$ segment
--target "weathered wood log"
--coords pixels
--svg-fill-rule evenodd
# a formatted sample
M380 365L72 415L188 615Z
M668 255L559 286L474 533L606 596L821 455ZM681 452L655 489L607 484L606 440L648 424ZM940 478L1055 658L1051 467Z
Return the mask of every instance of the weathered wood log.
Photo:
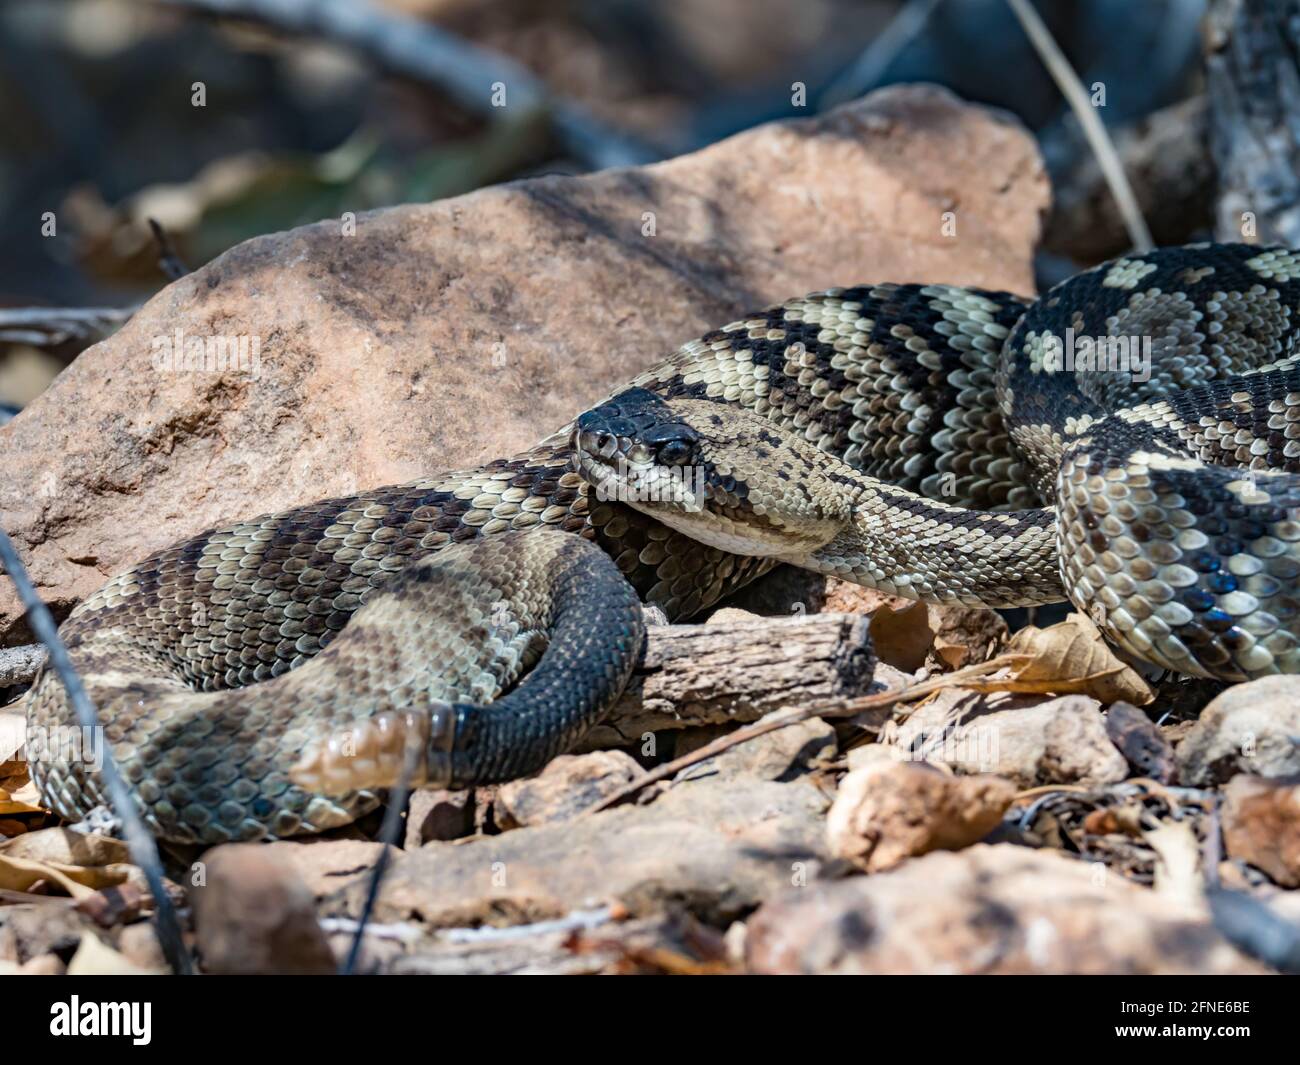
M647 653L628 687L604 723L592 731L577 749L588 750L635 743L647 732L729 722L751 722L778 708L824 703L829 707L870 690L876 661L868 637L869 617L850 614L817 614L783 618L649 627Z
M1210 143L1220 179L1215 233L1218 240L1300 246L1300 62L1300 3L1295 0L1213 0L1206 22L1206 69L1210 114Z

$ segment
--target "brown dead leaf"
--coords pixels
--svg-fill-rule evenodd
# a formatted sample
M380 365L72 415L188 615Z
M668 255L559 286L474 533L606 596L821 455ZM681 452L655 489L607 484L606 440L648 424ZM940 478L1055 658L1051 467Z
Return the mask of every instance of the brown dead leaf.
M25 744L26 721L25 712L19 713L9 706L0 711L0 763L7 763L21 760L20 754Z
M99 889L123 883L129 878L129 868L123 865L87 868L50 862L41 862L0 854L0 889L24 892L43 881L55 884L74 898L81 899Z
M105 836L89 834L58 827L29 833L0 844L0 855L84 867L95 867L130 862L129 848L125 842Z
M1027 693L1087 694L1107 705L1122 700L1139 706L1154 701L1154 693L1139 674L1114 654L1093 622L1084 615L1075 613L1062 622L1044 629L1028 626L1014 634L1003 657L1010 668L1010 676L983 678L970 686L982 691L1003 691Z
M44 808L21 800L4 788L0 786L0 817L11 817L16 815L34 813L45 813Z
M1139 838L1142 834L1142 810L1138 804L1126 804L1121 806L1095 809L1087 814L1083 821L1083 828L1086 833L1094 835L1121 834Z
M958 669L968 664L968 660L971 656L969 648L964 644L937 637L934 644L934 653L943 664L950 670Z
M0 843L0 888L16 891L28 891L40 881L54 883L73 898L82 899L95 891L125 883L130 876L129 853L125 842L106 837L82 834L65 828L49 828L16 836Z
M897 608L883 603L872 613L869 625L870 637L878 659L882 662L908 673L913 672L922 666L934 641L934 633L930 625L928 609L926 603L910 601Z

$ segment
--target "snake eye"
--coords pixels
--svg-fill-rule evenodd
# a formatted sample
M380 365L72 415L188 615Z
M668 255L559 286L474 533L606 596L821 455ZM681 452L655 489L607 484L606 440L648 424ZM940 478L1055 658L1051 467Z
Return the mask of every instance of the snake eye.
M657 458L659 463L664 466L681 466L690 458L691 449L688 444L680 440L670 440L661 445L657 452Z

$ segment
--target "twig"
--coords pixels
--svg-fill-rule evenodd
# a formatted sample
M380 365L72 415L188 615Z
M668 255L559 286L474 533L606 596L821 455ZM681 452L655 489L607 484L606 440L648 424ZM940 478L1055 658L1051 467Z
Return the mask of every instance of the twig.
M164 885L163 872L155 842L145 825L111 752L106 745L100 774L114 812L120 822L133 862L142 869L154 899L157 935L165 957L175 973L189 975L192 970L190 958L184 946L176 913ZM98 734L101 727L94 707L59 635L51 614L32 584L12 542L4 531L0 529L0 568L9 575L27 612L28 626L48 650L51 664L64 685L80 726L91 734Z
M377 939L408 943L418 942L423 936L422 932L409 924L380 924L373 922L364 925L359 920L343 917L323 917L318 920L319 925L326 934L345 933L355 934L363 929L365 935Z
M493 943L508 942L540 935L592 930L614 919L615 912L612 907L606 906L595 910L575 911L562 918L502 928L489 927L444 929L437 933L437 939L456 944Z
M546 113L559 139L572 155L595 168L636 164L656 160L660 154L631 137L608 128L580 106L553 97L541 81L513 60L475 45L429 23L377 7L368 0L162 0L167 4L220 16L253 19L295 34L321 36L356 50L391 72L437 88L470 112L490 118L499 110L491 101L495 82L507 87L509 106Z
M577 815L585 817L621 803L649 785L668 778L693 765L710 759L730 749L774 731L814 718L835 719L850 717L866 711L886 707L961 684L968 680L1003 668L1008 663L1000 657L944 676L894 690L844 701L832 706L817 705L776 712L760 721L727 734L687 755L650 770Z
M45 647L38 643L11 648L0 649L0 688L30 682L46 660L47 655Z
M887 26L871 42L850 67L837 76L821 95L818 101L819 109L825 109L863 94L878 86L891 63L925 28L940 0L907 0Z
M151 216L147 221L159 250L159 267L169 280L175 281L189 273L189 269L177 253L169 236L161 224Z
M1007 0L1027 36L1073 111L1093 152L1120 211L1134 248L1137 252L1146 252L1155 247L1152 238L1113 144L1076 73L1036 11L1027 0Z
M1226 939L1243 952L1260 960L1283 973L1300 974L1300 926L1284 917L1262 901L1245 892L1212 886L1206 892L1213 924Z
M123 308L0 308L0 342L22 343L40 347L55 347L73 338L83 340L102 337L129 319L136 311L136 307Z
M366 898L346 961L340 971L341 975L351 975L355 973L363 945L367 927L377 901L382 880L387 870L391 851L395 848L409 794L411 780L420 755L419 747L413 733L408 732L403 753L403 766L397 785L390 790L380 832L381 850L371 875Z

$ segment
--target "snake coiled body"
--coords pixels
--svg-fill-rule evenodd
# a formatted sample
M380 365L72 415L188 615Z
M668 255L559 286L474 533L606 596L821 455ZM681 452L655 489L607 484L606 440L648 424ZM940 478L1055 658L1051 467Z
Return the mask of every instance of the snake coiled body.
M644 635L636 599L661 605L672 620L690 617L782 561L930 601L1018 605L1070 599L1130 654L1185 673L1234 680L1300 669L1300 374L1291 361L1300 306L1300 255L1283 249L1201 244L1118 261L1077 276L1031 304L1011 295L949 286L880 284L822 292L760 311L690 343L527 453L480 467L314 504L209 531L155 554L109 582L75 610L61 628L147 821L162 838L205 843L294 835L344 823L378 802L374 791L393 782L395 756L416 736L421 780L458 786L532 773L599 718L633 669ZM72 716L57 677L42 673L29 697L29 756L47 804L71 819L104 802L95 771L57 745ZM1149 341L1148 376L1130 360L1062 359L1062 344L1080 337Z

